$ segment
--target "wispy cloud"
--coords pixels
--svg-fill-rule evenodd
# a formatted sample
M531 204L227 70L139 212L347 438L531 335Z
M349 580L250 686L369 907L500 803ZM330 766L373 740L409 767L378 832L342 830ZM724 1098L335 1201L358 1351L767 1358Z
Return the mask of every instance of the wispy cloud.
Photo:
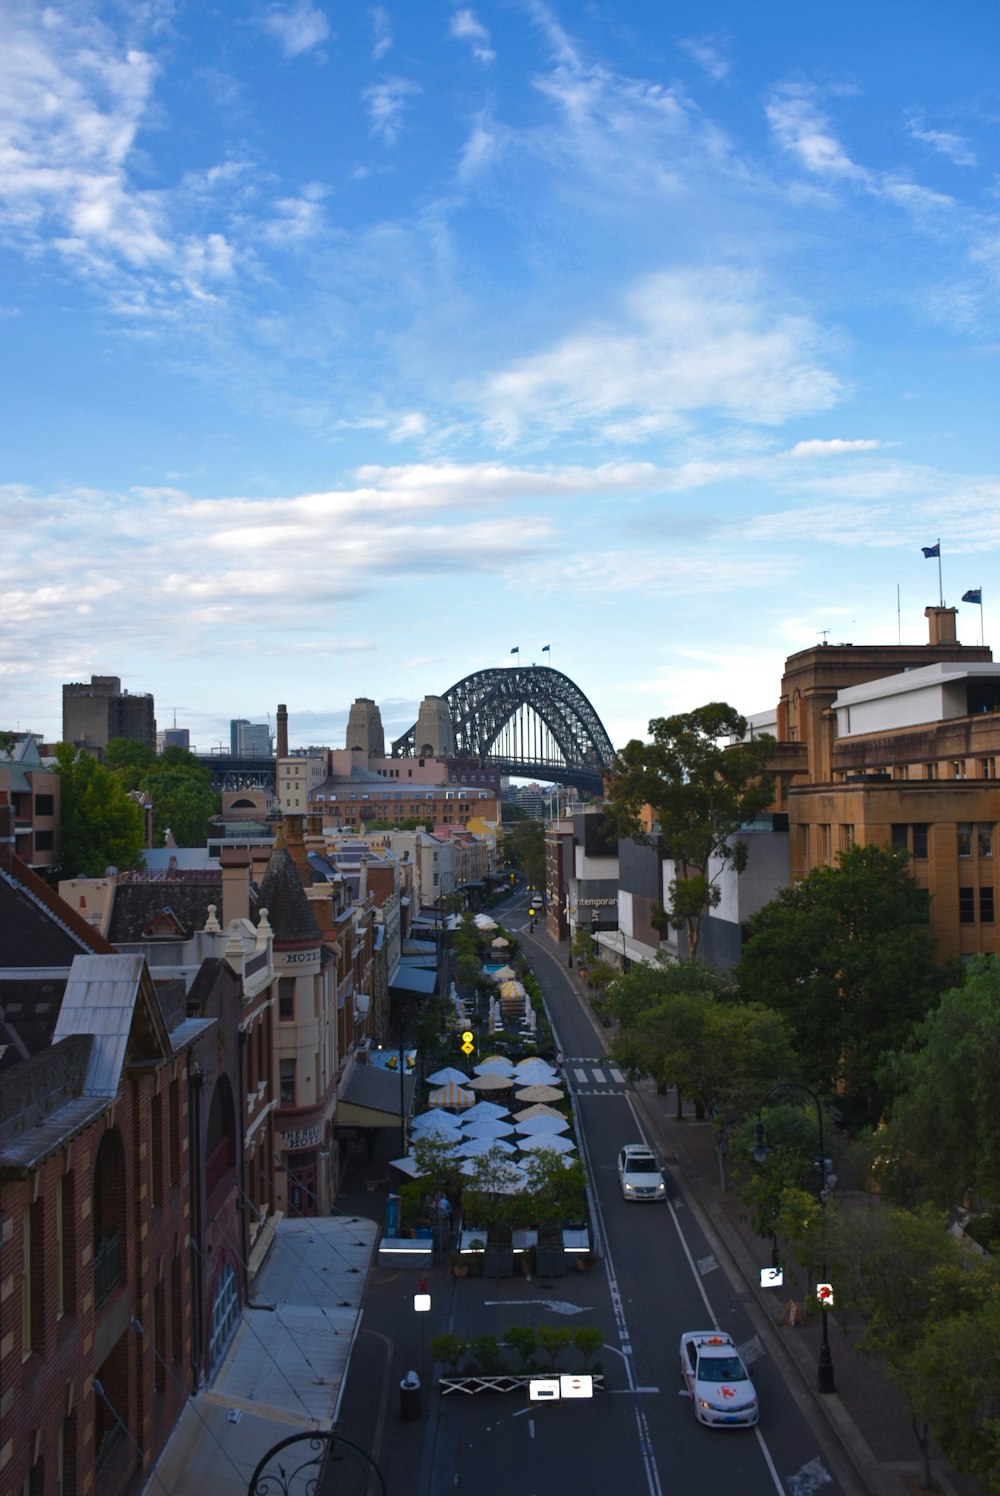
M409 80L396 77L366 87L362 95L367 107L371 132L387 146L394 145L399 136L402 119L408 98L421 91L419 85Z
M847 453L873 450L884 445L881 441L874 439L833 439L812 439L799 441L783 455L790 457L820 457L840 455Z
M869 181L869 174L851 159L833 132L827 117L819 106L816 90L810 85L788 84L775 91L766 106L766 116L780 146L810 171L822 176L860 181Z
M491 45L489 33L471 8L463 8L453 13L449 25L449 34L452 38L468 43L474 57L486 67L496 59L496 54Z
M722 413L742 421L767 425L833 405L841 395L840 380L822 362L824 335L807 318L769 305L766 290L752 279L727 272L692 272L653 276L632 289L614 322L594 323L550 349L497 373L487 383L482 398L490 426L507 441L538 425L552 431L588 427L597 435L627 440L677 428L682 419L697 411Z
M371 8L370 13L374 35L372 54L373 59L377 61L382 59L391 48L393 43L391 20L385 7L378 5Z
M927 127L922 116L917 116L907 121L907 130L911 137L960 166L973 167L977 165L977 154L964 138L951 132L936 130Z
M262 19L264 29L277 38L286 57L293 58L314 50L328 40L332 33L330 24L324 12L310 0L300 0L297 4L290 6L272 5Z
M720 82L729 76L731 69L729 60L724 51L731 45L730 37L721 33L701 37L683 38L679 44L707 75L713 82Z

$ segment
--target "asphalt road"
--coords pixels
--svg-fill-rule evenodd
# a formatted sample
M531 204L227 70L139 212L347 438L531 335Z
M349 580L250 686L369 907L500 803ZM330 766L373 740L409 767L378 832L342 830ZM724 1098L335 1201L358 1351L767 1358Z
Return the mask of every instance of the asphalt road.
M728 1278L677 1184L670 1177L666 1203L625 1202L620 1195L615 1163L621 1145L645 1139L624 1078L606 1059L594 1022L542 932L536 940L529 932L524 895L504 906L503 922L522 933L548 1006L577 1113L578 1133L590 1177L593 1219L602 1257L589 1271L542 1283L471 1281L458 1287L451 1323L458 1334L498 1333L513 1323L599 1324L606 1339L601 1358L607 1391L591 1401L527 1404L511 1396L443 1400L434 1441L430 1496L460 1491L523 1496L559 1491L630 1496L775 1496L844 1496L845 1488L825 1462L804 1408L757 1336L746 1297ZM717 1325L731 1333L752 1369L761 1404L761 1423L756 1429L706 1429L697 1423L679 1374L680 1333Z

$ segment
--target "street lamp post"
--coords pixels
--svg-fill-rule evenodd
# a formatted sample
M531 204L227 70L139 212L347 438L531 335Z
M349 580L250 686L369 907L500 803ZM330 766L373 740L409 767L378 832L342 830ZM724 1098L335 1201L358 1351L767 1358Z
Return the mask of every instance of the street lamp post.
M827 1169L824 1139L822 1107L818 1097L811 1089L801 1083L784 1081L771 1088L762 1099L758 1109L758 1118L755 1127L755 1141L751 1153L757 1163L764 1163L769 1151L764 1140L763 1108L769 1098L780 1091L789 1089L801 1091L810 1097L816 1109L819 1150L818 1166L819 1170L818 1198L821 1209L825 1207ZM828 1337L827 1306L825 1302L821 1304L822 1337L818 1366L818 1389L820 1393L834 1393L835 1389L832 1355ZM825 1245L825 1232L822 1274L826 1280Z
M569 895L567 893L565 905L565 913L567 928L568 952L568 960L567 962L569 970L573 968L572 939L572 928L571 919L572 907L570 903Z

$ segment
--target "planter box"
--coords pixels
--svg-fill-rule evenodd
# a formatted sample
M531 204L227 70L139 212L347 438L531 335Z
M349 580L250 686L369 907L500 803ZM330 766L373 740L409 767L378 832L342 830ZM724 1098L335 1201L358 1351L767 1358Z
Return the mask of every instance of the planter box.
M472 1396L484 1393L526 1392L529 1383L547 1375L558 1378L562 1374L558 1370L550 1373L536 1372L529 1374L503 1374L476 1376L443 1376L439 1378L439 1385L443 1397L454 1394ZM592 1376L594 1394L604 1391L603 1373L586 1373Z
M514 1256L512 1247L495 1248L487 1246L483 1254L483 1276L490 1278L505 1278L513 1276Z
M540 1244L536 1249L536 1272L539 1277L556 1277L565 1275L567 1267L567 1254L562 1245L549 1244L545 1245Z

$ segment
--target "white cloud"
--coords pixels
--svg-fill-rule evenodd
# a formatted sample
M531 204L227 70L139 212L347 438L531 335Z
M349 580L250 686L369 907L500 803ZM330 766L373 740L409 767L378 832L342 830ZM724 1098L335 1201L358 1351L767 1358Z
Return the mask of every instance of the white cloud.
M297 57L318 47L331 36L331 28L325 13L310 0L299 0L298 4L291 6L272 5L262 22L263 27L277 38L286 57Z
M868 180L868 173L852 161L832 132L827 118L819 108L815 92L811 87L802 85L786 85L774 93L766 106L767 119L781 147L799 160L809 170L819 175L863 181Z
M468 42L475 58L485 66L489 65L495 60L496 54L491 45L489 32L480 22L472 9L464 8L452 14L449 26L449 35L458 40Z
M392 78L370 86L363 90L362 97L367 104L371 132L382 139L386 147L395 144L399 134L401 121L408 97L421 91L416 83L400 78Z
M812 439L799 441L783 455L790 457L818 457L875 449L884 445L881 441L874 439L855 439L849 440L835 438L831 439Z
M678 428L682 419L697 411L721 412L740 421L768 425L834 405L841 394L840 380L821 363L823 336L806 317L769 307L764 289L750 279L731 272L690 272L653 276L632 289L615 323L594 324L550 348L490 377L482 394L488 425L507 442L525 430L538 426L550 432L586 427L595 435L626 437L633 422L639 422L638 435Z
M680 45L703 70L712 81L719 82L728 77L731 70L730 62L722 50L730 44L730 37L720 34L682 39Z
M376 5L369 12L372 22L375 40L372 50L372 58L378 62L391 49L393 42L390 17L384 6Z
M927 128L922 117L918 116L907 121L907 130L911 137L960 166L973 167L977 165L976 153L964 138L954 133Z

